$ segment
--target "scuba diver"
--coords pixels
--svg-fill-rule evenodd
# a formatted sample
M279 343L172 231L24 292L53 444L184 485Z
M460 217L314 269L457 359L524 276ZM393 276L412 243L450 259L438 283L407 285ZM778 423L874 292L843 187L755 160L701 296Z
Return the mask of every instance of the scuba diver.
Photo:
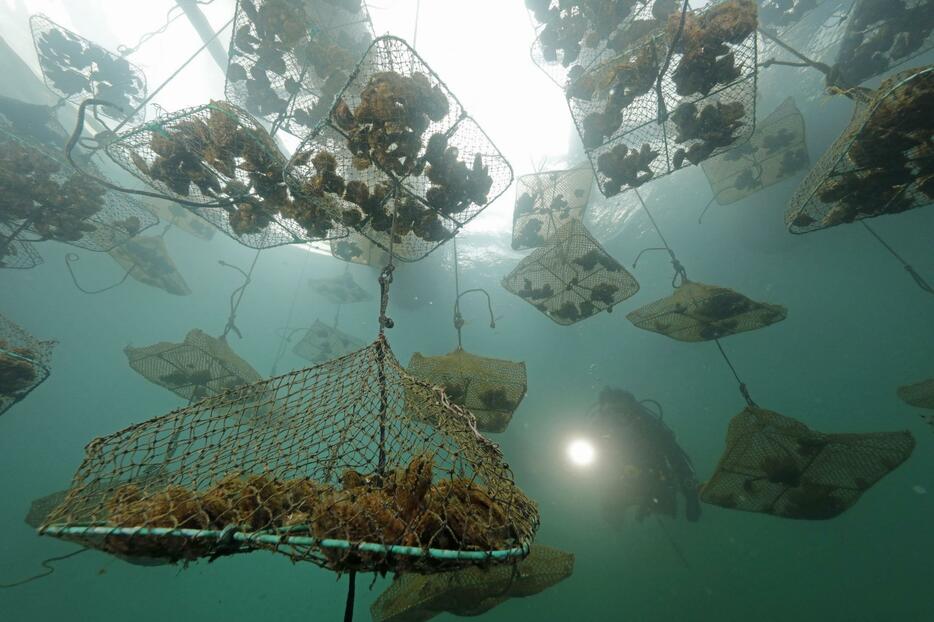
M607 387L601 391L598 404L594 408L592 425L599 436L601 461L606 465L603 485L605 489L603 509L608 522L618 524L628 508L636 506L636 519L641 522L649 514L677 516L677 493L682 494L685 502L685 515L688 521L697 522L701 512L698 493L698 484L690 459L677 443L673 431L663 422L661 412L655 413L645 403L658 403L651 400L638 401L630 392Z

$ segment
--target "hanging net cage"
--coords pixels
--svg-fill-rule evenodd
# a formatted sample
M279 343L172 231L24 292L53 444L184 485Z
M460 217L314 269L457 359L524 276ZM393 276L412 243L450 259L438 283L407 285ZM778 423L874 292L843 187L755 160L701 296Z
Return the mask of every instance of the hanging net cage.
M11 132L9 126L0 124L0 223L6 234L0 240L0 262L14 251L20 259L9 259L14 263L25 260L31 262L28 248L32 243L50 240L97 252L107 251L123 243L140 232L158 223L158 219L137 202L120 193L110 191L91 179L75 171L50 149L20 138ZM84 165L94 170L93 161Z
M504 432L527 391L527 373L525 363L474 355L459 348L448 354L428 357L417 352L412 355L407 370L413 375L443 389L451 402L468 409L476 418L477 428L482 432Z
M566 91L572 116L598 180L600 191L608 197L641 185L689 164L696 164L746 141L754 132L757 65L756 30L757 23L756 6L752 0L724 0L684 14L684 25L681 29L681 11L674 12L664 26L626 51L589 69L571 82Z
M43 77L48 88L60 97L76 104L88 98L96 98L107 101L118 107L101 108L101 113L121 121L134 111L130 121L141 122L145 112L141 107L147 95L146 79L141 69L120 56L55 23L45 16L38 14L30 17L32 35Z
M834 518L853 506L865 491L904 462L912 453L915 443L910 432L827 434L814 431L795 419L754 406L749 406L730 421L726 442L726 448L711 479L702 486L701 498L704 502L730 509L770 514L791 519L820 520Z
M856 0L851 10L849 19L841 41L835 67L843 84L855 86L898 66L934 48L934 0Z
M635 294L639 288L637 281L622 265L609 255L579 221L573 219L558 230L544 246L537 249L521 261L502 281L503 287L526 301L558 324L569 325L590 317L604 310L611 311L614 306Z
M40 341L7 318L0 314L0 416L17 402L23 399L49 376L51 354L56 341Z
M46 520L39 532L117 554L174 560L189 560L266 549L337 571L437 571L472 565L506 563L525 556L538 523L538 507L517 488L497 446L478 435L470 412L451 404L442 391L413 378L401 368L382 335L372 345L332 361L228 391L92 442L65 501ZM146 469L161 468L161 478L141 478Z
M388 262L389 254L372 241L355 231L351 231L346 238L330 241L329 249L333 257L351 263L383 268Z
M354 304L371 300L370 294L357 283L347 270L342 276L309 279L309 285L319 297L332 304Z
M934 95L934 65L900 73L887 80L870 96L857 96L855 112L847 128L812 168L791 199L785 219L791 233L803 233L887 214L897 213L931 204L934 200L934 117L931 113L931 102Z
M178 205L169 201L157 199L153 199L146 202L146 207L164 222L171 223L173 227L204 241L210 241L217 230L206 220Z
M358 339L338 329L336 325L330 326L316 319L308 329L303 337L292 349L295 354L315 364L325 362L359 349L365 345Z
M227 99L255 116L300 137L307 135L328 112L335 96L345 85L354 67L374 37L366 5L361 2L335 2L327 0L238 0L231 42L225 90Z
M231 349L225 338L215 338L198 329L192 329L182 343L160 342L150 346L139 348L128 347L124 350L131 368L148 380L171 391L186 400L192 402L261 380L262 376Z
M739 293L725 287L713 286L685 280L671 295L644 306L629 313L626 318L639 328L658 333L679 341L694 342L707 341L762 328L785 319L787 312L784 306L754 301Z
M930 410L934 410L934 378L930 378L910 385L906 385L898 387L897 394L900 399L911 406ZM930 426L934 427L934 414L923 414L920 418Z
M512 182L512 170L507 161L444 84L407 43L393 36L377 37L359 63L322 124L300 145L291 161L288 176L294 192L312 202L341 205L341 222L387 250L392 246L395 257L402 261L417 261L454 236L456 232L502 194Z
M554 0L525 0L536 27L536 36L531 49L532 61L561 88L565 88L575 79L594 66L613 57L663 25L670 15L679 10L679 0L620 0L616 2L605 2Z
M163 290L172 295L185 296L190 294L191 290L170 256L161 236L139 236L129 240L109 251L109 255L135 280L146 285Z
M793 99L789 97L765 119L757 123L756 129L749 141L727 152L704 161L701 166L718 204L727 205L741 200L767 187L777 183L807 169L809 161L805 140L805 127L804 120Z
M337 215L329 205L291 196L282 178L286 160L269 134L257 120L230 103L216 101L168 115L123 133L107 146L107 153L117 164L160 193L188 208L226 234L244 245L256 249L342 237L345 233L334 220Z
M588 203L593 182L593 173L589 167L560 171L552 171L521 176L517 179L517 196L513 216L512 247L515 250L542 247L562 225L572 219L580 220Z
M574 555L556 548L536 544L531 547L528 557L512 566L500 566L489 568L469 568L430 575L406 574L398 576L370 607L373 622L425 622L444 612L459 616L477 616L512 598L531 596L552 587L572 574L575 560Z

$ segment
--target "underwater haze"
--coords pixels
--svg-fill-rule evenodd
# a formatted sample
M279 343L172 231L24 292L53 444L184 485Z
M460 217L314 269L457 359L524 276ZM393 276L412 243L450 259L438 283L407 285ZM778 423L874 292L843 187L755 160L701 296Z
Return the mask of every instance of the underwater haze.
M537 503L541 522L533 541L574 554L573 574L538 594L505 600L478 617L489 622L599 621L922 622L934 619L931 576L934 545L934 431L921 410L897 398L897 387L934 377L934 297L858 222L795 236L785 226L787 205L809 170L848 125L854 102L826 92L824 76L810 67L758 66L751 107L760 122L791 96L803 116L809 167L728 205L708 204L712 191L701 165L658 176L637 189L655 224L630 189L606 200L595 186L582 222L610 255L640 283L637 294L585 319L562 326L502 282L532 250L512 250L516 182L457 233L456 246L448 240L417 262L396 262L387 311L394 325L384 333L403 367L416 352L431 357L456 350L459 337L452 320L457 292L480 287L489 293L495 327L482 294L461 297L463 349L478 355L525 363L529 389L503 432L483 432L501 451L519 489ZM0 417L0 586L0 621L111 620L335 621L344 619L348 576L268 551L152 566L132 564L98 549L50 563L54 573L13 588L7 586L44 571L43 560L68 555L82 545L46 535L24 521L34 499L69 488L91 442L187 405L188 401L130 369L124 348L180 341L194 328L216 337L224 332L243 275L256 262L225 341L264 379L312 366L292 349L314 320L337 326L364 346L378 339L381 265L350 264L331 255L328 243L281 245L258 252L196 217L190 229L173 217L168 200L139 198L161 221L131 239L160 236L179 276L168 289L132 277L99 294L84 293L119 283L127 270L108 255L53 241L34 243L42 263L30 269L0 269L0 313L38 339L56 341L48 378ZM728 425L748 405L716 344L678 341L632 325L626 314L672 293L672 261L666 252L639 252L663 246L655 225L692 279L787 308L785 320L718 341L756 404L824 433L911 432L914 450L844 511L826 520L803 520L724 507L703 496L699 520L687 521L681 494L675 515L607 510L607 482L628 459L594 421L604 387L619 388L662 405L664 424L692 463L698 486L711 479L724 452ZM536 23L522 0L376 0L367 4L375 35L392 34L411 44L510 163L514 177L590 164L563 91L529 57ZM173 20L128 56L146 75L149 93L166 84L151 102L169 112L225 98L225 74L209 49L172 76L203 43L187 15L170 1L64 0L0 0L0 96L50 106L60 99L44 84L28 16L38 13L109 50L131 45ZM934 284L934 211L927 205L867 220L878 234L926 282ZM785 40L822 62L833 63L850 0L826 0L783 33ZM353 620L372 620L370 607L393 580L393 573L358 573ZM368 294L362 303L336 305L311 284L313 279L349 277ZM200 11L209 31L221 30L234 14L235 0L177 3ZM934 64L930 45L917 56L859 83L872 90L896 72ZM761 36L756 60L791 57ZM567 450L576 439L596 448L591 462ZM77 116L72 102L56 113L70 134ZM143 188L111 162L105 171L124 185ZM279 131L281 149L293 153L300 140ZM229 28L216 38L223 56L232 38ZM461 619L439 611L437 622ZM295 432L296 444L314 442ZM0 210L14 203L0 195Z

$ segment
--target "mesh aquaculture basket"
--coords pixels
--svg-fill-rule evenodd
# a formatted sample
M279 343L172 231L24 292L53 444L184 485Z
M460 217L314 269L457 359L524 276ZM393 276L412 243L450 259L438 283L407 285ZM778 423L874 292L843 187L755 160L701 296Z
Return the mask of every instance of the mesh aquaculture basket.
M681 11L671 16L665 26L624 52L589 69L568 86L567 95L571 112L597 177L600 191L608 197L674 171L688 163L697 164L748 139L754 131L757 68L756 27L756 8L752 0L722 0L696 12L687 12L683 31L678 38ZM664 68L670 50L670 63Z
M430 575L406 574L398 576L370 607L373 622L424 622L444 612L459 616L478 616L511 598L531 596L551 587L573 574L574 554L536 543L531 547L528 557L514 565L489 568L469 568Z
M18 231L0 220L0 269L30 269L42 263L42 257L35 249L32 243L16 239Z
M899 398L908 404L916 407L934 410L934 377L909 385L900 386L897 390L897 394Z
M554 171L525 175L518 178L517 187L517 196L513 216L512 248L518 250L543 246L559 228L571 219L581 220L584 209L588 203L593 182L592 170L588 167L562 171Z
M97 98L113 104L120 108L102 107L99 112L113 118L121 120L141 106L147 95L146 79L141 69L119 56L53 22L44 15L38 14L30 17L30 24L41 71L46 84L55 94L74 103L78 103L89 98ZM145 111L141 109L129 118L136 123L143 120Z
M64 501L67 495L68 490L62 490L46 495L31 502L30 508L24 520L29 526L38 529L50 513Z
M563 88L588 69L622 51L664 23L668 16L679 9L679 0L620 0L615 2L551 0L527 0L526 4L538 25L536 37L531 47L531 56L534 63L559 86Z
M12 249L18 253L31 243L52 240L96 252L109 251L159 221L139 203L123 194L109 190L88 177L76 171L49 148L20 139L6 126L0 125L0 209L0 227L9 232L3 239L15 244L0 250L0 260ZM91 161L83 166L100 175ZM27 258L31 255L27 249L22 257Z
M335 326L329 326L316 319L313 324L309 327L304 336L293 348L293 352L299 356L313 363L322 363L336 358L363 347L363 343L358 339L340 330Z
M147 208L163 221L201 240L210 241L213 237L217 229L204 219L174 203L157 199L153 199L147 202Z
M573 219L555 233L545 246L538 248L520 262L503 280L502 284L505 289L521 297L558 324L569 325L592 316L604 310L612 311L613 306L635 294L639 288L637 281L622 265L609 255L579 221Z
M383 267L388 263L389 257L386 251L364 236L356 232L350 232L347 237L339 240L331 240L329 248L332 256L347 262L370 266Z
M783 306L754 301L728 288L707 285L686 280L673 294L630 312L626 317L637 327L658 333L680 341L695 342L712 340L764 327L785 319L787 312Z
M508 562L525 556L538 523L537 506L518 489L498 447L477 434L471 414L449 402L443 392L409 376L399 365L382 335L374 344L333 361L229 391L91 442L65 502L51 514L39 531L117 554L178 560L267 549L335 570L390 571L413 570L426 572L472 565ZM159 467L165 475L154 482L142 478L145 470ZM121 486L101 486L103 480L127 482Z
M109 251L110 256L136 281L165 291L171 294L181 296L189 295L191 291L182 275L178 271L166 248L163 238L159 236L138 236Z
M309 279L309 284L316 294L328 302L334 304L349 304L358 303L370 300L370 294L359 285L352 277L349 272L345 272L342 276L334 277Z
M335 96L345 84L352 70L373 39L372 28L366 7L363 3L337 4L323 0L240 0L237 4L230 48L225 92L227 99L251 113L300 137L310 132L327 113Z
M412 355L407 369L409 373L433 385L442 387L451 402L468 409L476 418L478 431L487 432L504 432L509 424L513 415L527 392L527 375L525 363L478 356L459 348L446 355L426 357L417 352Z
M198 329L192 329L182 343L160 342L150 346L139 348L128 347L124 350L131 368L151 382L167 389L191 402L261 380L262 376L232 350L224 338L214 338Z
M774 111L757 125L755 132L748 142L720 155L708 159L701 165L716 200L721 205L731 204L806 169L810 165L805 140L805 126L803 117L797 108L793 99L789 97Z
M336 201L342 206L342 222L387 250L391 244L397 257L405 262L418 260L455 235L457 231L505 191L512 182L512 170L507 161L442 82L404 40L389 36L376 38L354 70L326 119L300 146L290 164L289 177L294 192L312 201ZM390 236L395 213L395 237Z
M856 503L861 495L883 477L903 463L912 453L915 443L910 432L850 434L826 434L814 431L796 420L758 407L749 406L730 421L726 442L726 448L711 479L702 486L701 501L730 509L771 514L784 518L818 520L836 517Z
M791 199L785 219L791 233L804 233L866 218L901 212L934 203L934 119L930 104L934 91L934 65L901 73L887 80L869 97L858 97L854 114L847 128L810 171Z
M226 102L213 102L206 105L183 110L138 127L120 136L106 147L108 155L122 167L151 187L184 205L225 233L248 247L260 249L286 244L341 237L346 234L335 224L333 206L321 201L312 203L301 197L291 197L283 180L283 171L286 160L266 130L246 112Z
M934 0L857 0L851 12L840 46L835 65L841 83L851 86L858 85L934 48Z
M0 416L13 405L24 398L49 376L51 353L56 341L40 341L7 318L0 314Z

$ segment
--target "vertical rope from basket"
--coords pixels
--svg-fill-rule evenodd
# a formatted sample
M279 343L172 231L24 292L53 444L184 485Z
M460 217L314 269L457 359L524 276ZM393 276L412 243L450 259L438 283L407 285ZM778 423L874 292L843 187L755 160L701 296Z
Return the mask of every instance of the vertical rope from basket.
M235 332L238 337L243 338L240 330L236 327L235 322L237 311L245 291L251 282L253 272L262 249L256 251L256 253L249 269L247 272L229 263L219 260L220 265L236 270L243 276L245 280L243 284L232 292L230 298L230 313L226 324L220 339L225 340L231 330Z
M462 297L470 293L479 292L483 293L486 297L490 319L490 328L495 330L495 317L492 308L491 298L487 290L480 288L474 288L461 292L459 286L459 264L458 259L456 237L452 240L453 248L453 254L456 296L454 305L453 316L453 320L454 326L457 332L458 350L462 350L462 329L465 324L465 321L461 313L459 304Z

